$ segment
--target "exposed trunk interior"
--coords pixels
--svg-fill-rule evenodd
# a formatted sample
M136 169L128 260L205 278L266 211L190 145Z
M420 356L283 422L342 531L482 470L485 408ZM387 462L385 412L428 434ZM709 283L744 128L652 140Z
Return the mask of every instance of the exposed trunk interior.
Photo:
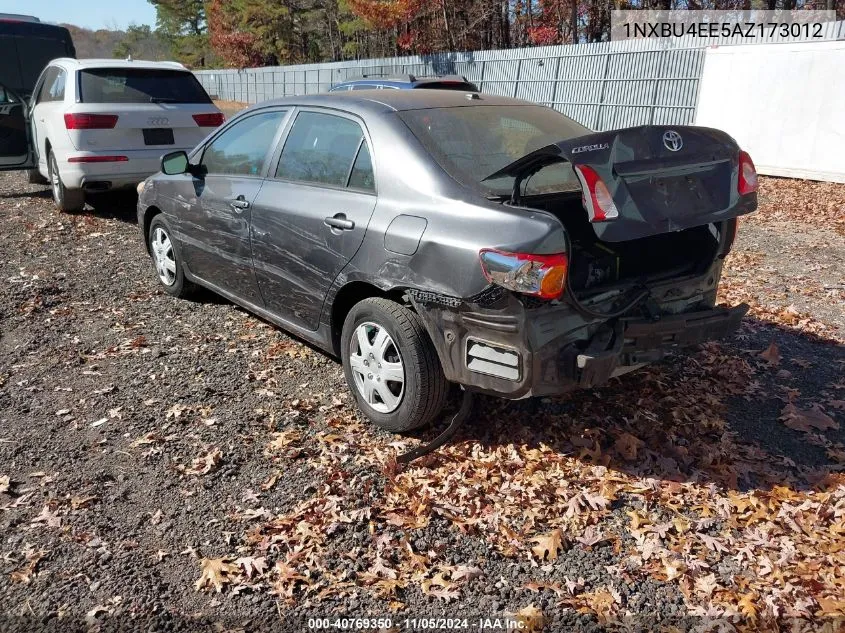
M569 194L539 196L526 202L526 206L551 212L562 222L569 235L572 245L570 260L569 282L573 291L580 295L588 295L599 289L605 289L617 283L660 279L690 275L707 269L717 254L719 241L718 231L711 224L619 242L604 242L597 237L582 203L580 194Z

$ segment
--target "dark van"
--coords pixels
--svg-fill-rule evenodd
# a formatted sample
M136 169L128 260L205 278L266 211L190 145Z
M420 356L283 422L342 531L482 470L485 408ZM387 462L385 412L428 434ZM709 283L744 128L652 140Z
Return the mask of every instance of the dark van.
M75 57L76 53L70 33L66 27L41 22L37 17L0 13L0 83L16 92L24 98L29 97L42 70L51 60L61 57Z

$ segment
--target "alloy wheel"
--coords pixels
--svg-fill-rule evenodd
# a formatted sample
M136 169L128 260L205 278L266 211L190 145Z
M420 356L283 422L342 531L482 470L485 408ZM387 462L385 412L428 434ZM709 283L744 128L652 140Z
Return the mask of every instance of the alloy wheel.
M349 361L357 390L369 406L381 413L391 413L400 406L404 394L405 378L404 366L398 348L385 328L373 322L359 324L350 340Z
M151 242L151 248L156 269L160 280L166 286L172 286L176 280L176 263L172 242L165 229L159 226L154 229Z

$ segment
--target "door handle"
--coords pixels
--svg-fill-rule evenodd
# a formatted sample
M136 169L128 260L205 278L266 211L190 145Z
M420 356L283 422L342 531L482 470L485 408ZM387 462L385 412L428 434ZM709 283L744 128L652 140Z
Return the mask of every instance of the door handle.
M352 230L356 227L354 221L348 220L345 214L341 213L325 218L324 223L327 226L334 229L345 230Z
M249 203L242 194L236 198L230 201L230 205L234 210L235 212L239 214L250 207L250 203Z

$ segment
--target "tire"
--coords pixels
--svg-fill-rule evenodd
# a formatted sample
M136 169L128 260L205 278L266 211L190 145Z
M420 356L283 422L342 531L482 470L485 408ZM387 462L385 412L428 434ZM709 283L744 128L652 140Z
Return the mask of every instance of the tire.
M34 184L47 185L50 181L42 176L38 169L27 170L27 182L30 184Z
M51 149L48 154L48 172L54 203L57 209L63 212L72 212L81 210L84 206L85 201L84 192L80 189L68 189L63 185L54 152Z
M173 233L163 215L158 214L151 221L147 235L147 244L154 270L159 283L165 292L177 298L185 298L190 296L196 288L194 284L185 278L183 265L178 243L173 237Z
M395 302L382 298L368 298L356 304L345 318L341 338L341 355L346 380L360 410L378 427L393 432L405 432L421 427L431 422L443 410L449 391L449 384L444 375L435 349L418 315ZM390 380L390 376L397 376L403 375L403 383ZM380 337L385 332L388 340Z

